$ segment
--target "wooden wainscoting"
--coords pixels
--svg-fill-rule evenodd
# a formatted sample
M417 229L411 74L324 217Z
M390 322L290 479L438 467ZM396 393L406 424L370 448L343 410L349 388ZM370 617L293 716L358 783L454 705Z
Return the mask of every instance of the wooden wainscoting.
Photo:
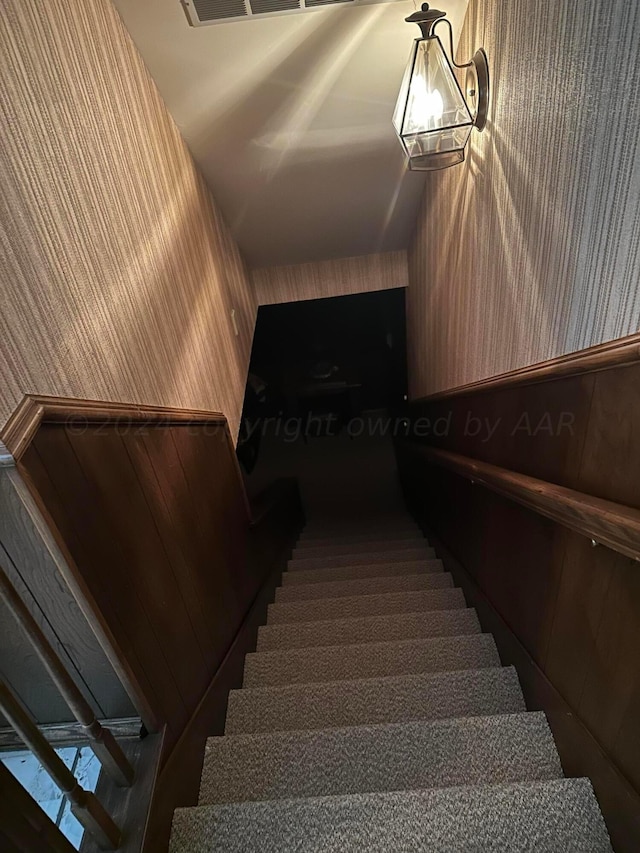
M289 507L267 536L252 516L225 417L216 413L29 397L15 414L2 436L27 486L50 523L69 566L69 582L84 611L101 636L113 664L149 729L164 729L164 762L168 759L207 692L258 593L280 555L298 533L302 518L299 500L290 489L278 495ZM267 528L274 517L264 510ZM255 545L262 534L262 548Z
M562 720L574 715L592 736L592 741L558 737L565 769L572 774L594 775L593 768L602 767L598 749L623 781L615 784L615 773L596 771L594 781L617 850L638 850L640 841L640 563L601 544L593 547L587 526L581 533L567 528L565 519L544 517L534 510L534 502L524 506L491 489L494 472L486 463L508 469L521 486L527 475L548 482L547 494L559 494L558 485L585 495L584 505L597 506L602 501L616 502L626 518L637 521L640 497L640 366L635 357L614 363L624 349L610 345L611 364L595 359L590 372L584 372L585 359L575 358L576 371L551 380L542 364L538 383L532 368L521 379L415 403L410 408L411 440L439 450L415 453L407 442L399 442L398 455L406 493L418 515L472 579L564 704ZM467 470L453 453L472 458L477 464ZM558 708L546 707L543 700L540 706L558 719ZM582 753L575 743L592 744ZM482 485L487 469L491 477Z

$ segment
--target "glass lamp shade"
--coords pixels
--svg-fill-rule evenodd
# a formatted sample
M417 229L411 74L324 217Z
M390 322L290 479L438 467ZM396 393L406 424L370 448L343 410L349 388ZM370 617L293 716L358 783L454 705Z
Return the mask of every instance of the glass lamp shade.
M393 118L394 127L409 160L409 168L415 170L428 170L446 167L464 161L464 152L474 121L438 36L415 39L403 80Z

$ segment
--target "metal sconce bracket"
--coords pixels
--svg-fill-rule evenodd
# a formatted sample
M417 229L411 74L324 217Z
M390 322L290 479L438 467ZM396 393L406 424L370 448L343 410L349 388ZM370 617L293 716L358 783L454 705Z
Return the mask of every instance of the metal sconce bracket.
M488 116L489 96L489 69L487 56L484 49L480 48L474 55L471 62L473 69L469 68L466 85L466 95L474 109L475 115L474 123L477 130L481 131L485 128Z

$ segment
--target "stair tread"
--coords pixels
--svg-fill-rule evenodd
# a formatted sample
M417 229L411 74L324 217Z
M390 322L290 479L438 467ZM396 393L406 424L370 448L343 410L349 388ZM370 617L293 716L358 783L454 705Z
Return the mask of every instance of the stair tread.
M434 572L411 575L332 581L322 583L281 587L276 590L275 602L297 601L388 593L392 592L450 588L454 586L452 574L443 572Z
M334 682L297 684L278 687L234 690L230 693L226 722L225 734L231 734L316 729L469 716L483 716L524 711L525 704L515 668L509 667L387 677Z
M309 543L322 545L334 543L340 544L344 541L361 542L373 539L401 539L407 537L414 538L424 536L422 530L417 526L407 525L387 526L379 526L356 528L348 528L312 532L303 531L299 537L296 544L305 545Z
M198 806L175 810L170 853L263 853L333 851L464 853L512 850L548 853L612 853L609 837L589 779L565 779L548 721L543 712L527 712L515 667L502 667L493 635L482 633L478 617L402 504L385 500L376 515L349 520L336 510L304 528L268 611L267 624L258 630L257 652L246 655L242 690L230 690L224 736L207 739Z
M465 608L466 604L462 590L458 588L383 593L370 595L346 596L342 598L328 598L303 601L276 603L269 605L268 610L267 624L279 624L298 621L305 622L370 615L380 615L428 610Z
M430 560L404 561L389 563L369 563L339 567L320 568L304 570L284 571L282 578L282 584L286 587L311 583L321 583L336 580L347 580L371 577L395 576L403 574L411 574L440 572L444 571L443 562L437 558Z
M426 611L352 618L265 626L259 627L257 652L318 646L343 645L355 645L373 642L418 639L447 636L479 634L482 630L476 613L473 608L460 608L453 610Z
M306 558L297 558L288 561L288 570L293 571L316 568L327 568L368 563L434 559L436 555L434 549L426 545L419 548L397 549L391 549L384 551L370 552L366 551L332 556L326 556Z
M391 530L406 529L420 529L413 517L407 513L393 516L385 515L377 516L367 513L366 519L361 517L358 519L341 517L332 519L315 519L305 522L301 535L313 535L319 533L323 535L336 535L342 532L353 535L362 533L367 534L371 532L378 533L383 530L387 532Z
M373 532L365 533L352 533L344 532L337 535L320 537L308 536L303 533L297 540L296 547L324 547L333 544L341 545L344 544L354 544L366 542L382 537L387 541L401 541L405 539L411 539L424 537L422 531L417 527L393 530L377 530Z
M521 781L539 781L563 777L562 769L548 724L543 713L531 712L507 715L405 723L305 731L237 735L209 738L206 745L199 803L235 802L327 795Z
M280 853L284 850L306 853L342 853L347 850L357 853L455 853L514 851L521 853L612 853L607 831L589 779L556 779L550 781L363 794L198 807L178 809L174 818L170 851L175 853Z
M364 540L354 543L341 543L331 542L321 546L311 546L298 544L293 551L293 559L320 556L336 556L341 554L358 553L375 553L381 550L405 550L415 548L430 547L428 540L421 536L403 540L386 539L379 537Z
M388 675L417 674L429 672L499 667L500 661L494 639L491 634L474 634L467 636L455 636L368 643L357 645L337 645L250 653L246 656L243 687L273 686L296 683L308 683L381 677Z

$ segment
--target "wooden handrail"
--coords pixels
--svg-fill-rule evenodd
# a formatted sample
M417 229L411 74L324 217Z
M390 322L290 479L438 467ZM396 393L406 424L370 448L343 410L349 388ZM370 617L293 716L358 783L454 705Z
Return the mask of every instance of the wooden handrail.
M442 467L500 494L538 513L626 556L640 561L640 510L596 497L452 452L434 448L414 442L407 442L405 446L428 463Z
M5 683L0 680L0 710L17 733L37 758L54 781L67 797L71 805L71 811L80 823L95 839L98 844L105 849L117 849L121 839L121 832L93 793L82 788L72 773L55 751Z
M602 371L618 367L631 366L640 362L640 332L632 335L514 370L412 400L413 403L435 402L471 394L477 394L509 387L518 387L565 378L569 376Z
M32 615L0 566L0 599L4 601L12 614L27 636L31 644L59 691L89 740L90 745L105 770L119 786L128 787L133 782L134 770L110 730L101 726L89 704L71 677L35 619Z

